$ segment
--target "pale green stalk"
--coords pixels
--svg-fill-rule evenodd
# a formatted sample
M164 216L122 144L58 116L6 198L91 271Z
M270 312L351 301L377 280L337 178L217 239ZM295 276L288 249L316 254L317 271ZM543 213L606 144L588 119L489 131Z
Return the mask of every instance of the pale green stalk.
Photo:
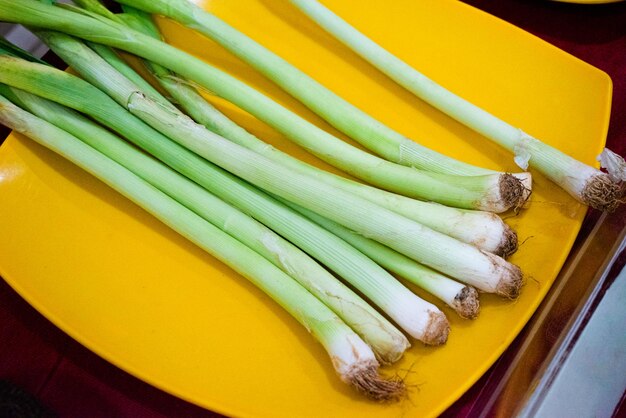
M347 243L255 188L167 138L132 115L99 89L73 75L51 68L5 57L0 57L0 81L85 113L137 145L224 200L268 226L345 279L382 310L410 335L429 344L438 344L445 341L448 331L446 318L435 306L420 299L379 266ZM140 97L135 86L131 85L126 93L133 97ZM94 64L101 60L96 54L95 59L84 62ZM126 83L112 83L123 90ZM102 64L96 64L94 68L101 68Z
M59 154L99 179L134 202L180 234L226 264L261 289L311 332L314 337L322 344L332 359L335 369L343 380L354 385L357 389L374 398L393 399L403 394L404 388L400 381L383 381L376 373L378 365L373 352L358 336L329 309L294 280L262 257L118 164L93 149L68 133L20 109L0 95L0 123L30 137L40 144ZM364 376L371 388L363 382Z
M138 86L141 90L145 94L162 105L168 107L175 108L165 97L123 60L113 49L103 45L91 42L86 44L95 52L125 77Z
M507 256L515 252L517 245L517 235L496 215L490 212L468 211L452 208L429 202L424 202L388 192L335 175L305 163L273 147L254 136L228 118L204 99L190 83L160 66L152 63L146 63L155 78L167 92L194 120L221 136L307 175L316 177L327 184L340 188L423 224L431 228L494 254ZM160 40L160 34L149 14L124 5L125 14L118 16L130 26Z
M0 0L0 20L21 23L31 26L59 30L93 42L105 44L134 54L163 66L197 83L254 115L328 162L354 175L378 186L410 196L417 196L449 205L471 209L483 209L499 212L519 203L519 198L523 193L523 186L511 176L489 175L475 177L449 176L421 171L389 162L359 150L338 139L278 104L235 78L180 50L112 21L92 18L57 7L43 5L33 0L22 0L16 4L8 0Z
M614 181L606 174L569 156L553 147L544 143L444 88L380 46L350 25L316 0L290 0L313 20L326 30L396 82L423 100L460 122L495 142L515 154L515 161L524 170L530 165L562 187L581 202L602 210L614 210L620 202L621 191L619 181ZM412 157L417 153L409 152L406 157ZM455 169L442 172L457 173Z
M149 125L180 144L219 166L268 191L331 219L353 230L380 242L418 261L455 278L479 282L481 286L512 298L518 294L521 283L521 272L519 268L494 255L480 251L474 247L437 232L359 197L351 195L274 162L254 152L230 142L200 126L183 114L169 110L138 93L135 86L124 87L124 83L110 82L115 71L83 44L65 35L48 33L45 38L49 46L84 77L95 84ZM2 70L14 82L28 73L25 69L20 73ZM41 82L52 83L53 76L49 76ZM12 67L10 61L3 66Z
M125 77L135 84L140 87L142 92L161 104L165 106L173 108L173 105L157 90L139 74L123 59L111 48L104 45L92 42L86 42L88 46ZM60 4L57 6L62 7L74 12L98 19L102 17L112 20L121 24L124 23L120 16L111 12L97 0L77 0L76 3L80 4L84 9L68 4Z
M421 145L390 128L342 98L282 58L212 14L204 10L188 0L118 0L118 2L136 7L151 13L164 15L207 36L252 66L338 129L368 148L390 161L439 173L448 173L452 170L456 174L476 176L498 172L470 165L436 152ZM518 175L525 180L526 185L530 186L529 177L523 173Z
M377 357L386 363L398 360L410 344L400 332L380 314L302 251L260 223L219 199L198 185L141 152L104 128L81 115L60 105L18 89L11 89L20 105L37 116L70 133L141 178L247 246L288 274L331 309L372 347Z

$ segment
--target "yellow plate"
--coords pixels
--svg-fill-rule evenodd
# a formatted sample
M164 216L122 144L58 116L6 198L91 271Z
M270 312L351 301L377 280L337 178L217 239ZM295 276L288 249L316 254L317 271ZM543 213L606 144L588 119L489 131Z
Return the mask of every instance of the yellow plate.
M507 347L539 304L561 267L578 232L585 209L536 173L532 206L517 216L506 217L524 243L512 260L524 269L527 283L519 300L513 303L488 296L482 297L482 313L477 321L463 321L446 309L453 327L448 344L440 348L426 348L416 342L401 362L386 371L403 375L412 390L409 400L389 406L368 402L338 380L323 349L296 322L253 286L90 176L18 134L11 136L0 149L0 265L2 276L36 308L73 337L109 361L152 384L199 405L231 415L263 417L360 417L436 416L467 390ZM608 124L611 86L609 76L508 24L456 1L422 1L367 2L367 7L356 7L350 0L326 0L338 14L430 76L469 99L592 165L603 145ZM219 15L382 121L434 148L480 165L515 171L511 156L403 91L312 24L285 1L255 0L236 1L214 0L204 4ZM171 42L220 65L328 130L333 130L245 65L202 37L169 22L162 25ZM225 111L259 136L309 161L314 161L264 125L232 107L222 106Z

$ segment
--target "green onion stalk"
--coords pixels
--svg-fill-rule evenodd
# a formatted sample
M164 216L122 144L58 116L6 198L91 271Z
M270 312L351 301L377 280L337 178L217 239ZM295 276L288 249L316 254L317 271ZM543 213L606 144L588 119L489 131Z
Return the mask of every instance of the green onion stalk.
M421 145L390 128L345 100L288 62L209 12L204 10L188 0L116 0L120 3L136 7L151 13L163 15L201 33L210 38L256 69L281 87L335 127L374 152L393 162L439 173L451 173L472 176L493 174L498 172L473 166L443 155ZM529 173L519 173L514 175L529 191L519 195L518 207L528 198L532 181ZM499 173L503 176L512 176L509 174Z
M517 179L493 174L472 177L447 175L422 171L389 162L357 149L338 139L231 76L180 50L108 19L97 19L57 7L41 4L34 0L22 0L17 3L7 0L0 0L0 20L24 24L28 26L61 31L93 42L100 43L126 51L161 65L202 86L247 111L328 162L368 182L394 192L467 209L481 209L500 212L519 204L524 188Z
M106 129L76 112L58 104L17 89L11 89L9 98L26 110L68 132L132 172L225 232L237 239L288 274L331 309L372 347L378 359L386 363L400 358L402 354L410 345L407 339L391 323L302 251L257 221L216 197L195 183L141 152Z
M316 0L290 0L295 5L320 26L396 82L421 99L453 118L512 152L519 167L525 170L530 166L535 168L581 202L598 209L612 211L616 209L623 199L623 182L626 178L626 165L620 157L606 149L603 155L610 159L618 160L615 172L611 172L612 165L608 165L608 174L575 159L502 120L448 90L415 69L374 42L331 11ZM444 171L454 173L456 170Z
M81 43L66 35L54 34L43 37L52 46L51 39L61 39L72 53L68 53L61 48L53 49L84 77L111 95L116 101L155 129L181 145L221 167L259 187L306 208L386 245L426 265L465 282L510 297L516 297L521 286L522 276L519 268L499 257L447 236L356 196L347 194L314 178L303 175L214 134L181 113L175 113L144 96L133 87L111 82L111 77L101 70L108 66L100 57ZM24 68L20 71L12 70L11 61L0 68L2 81L8 84L27 78L30 71ZM56 75L50 75L37 82L47 84L47 90L58 89L53 79L67 76L58 70ZM37 64L23 63L22 67L36 68Z
M138 86L145 95L174 111L175 107L164 96L139 74L121 57L115 52L113 48L100 44L92 42L86 42L88 46L125 77ZM80 13L90 17L98 19L104 17L121 24L124 23L120 15L112 13L101 3L97 0L77 0L76 3L81 4L85 9L69 4L60 3L56 6L64 8L73 12Z
M498 255L507 256L515 252L517 248L517 237L514 231L505 224L500 217L490 212L462 210L428 202L424 202L391 193L326 172L290 156L262 141L232 121L208 102L204 98L191 83L157 64L145 62L147 67L166 92L197 122L223 137L303 173L313 176L329 184L364 198L457 239ZM126 22L130 26L160 40L160 34L149 14L128 6L123 6L125 13L114 17ZM112 64L106 55L98 54Z
M157 90L131 67L127 64L125 60L116 53L112 48L99 44L91 42L87 42L88 46L104 59L119 72L135 84L139 86L144 94L166 107L170 107L173 111L175 109L174 105L169 101Z
M261 289L311 332L314 337L324 346L342 380L350 384L373 399L382 400L397 399L405 393L404 385L399 379L385 380L378 375L378 364L373 352L359 336L329 309L289 276L255 252L149 184L131 172L59 128L17 107L0 95L0 122L62 156L96 177L137 204L174 230L226 264Z
M378 265L344 241L301 216L269 196L183 147L173 142L132 115L99 89L71 74L42 65L0 55L0 81L82 112L119 134L216 195L269 227L292 242L350 283L383 311L411 336L427 344L436 345L446 341L449 328L445 315L435 306L416 296ZM107 84L111 89L116 86L127 94L117 97L130 106L144 96L125 78L126 82L115 82ZM164 123L180 124L175 120L185 120L184 115L178 115L172 120L172 113L151 100L150 104L165 111L168 116ZM99 75L104 65L97 60L103 61L94 52L95 58L82 63L93 64ZM82 46L77 51L90 48L73 39L74 45ZM104 73L114 76L118 73L109 69ZM57 33L58 39L69 38ZM389 361L393 361L393 351L391 351ZM226 141L216 136L217 141Z

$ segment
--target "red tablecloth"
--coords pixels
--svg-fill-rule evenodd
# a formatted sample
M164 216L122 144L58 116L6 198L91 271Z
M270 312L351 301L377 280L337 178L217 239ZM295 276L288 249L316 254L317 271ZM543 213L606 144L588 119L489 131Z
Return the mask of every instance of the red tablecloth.
M0 281L0 380L8 380L33 394L45 405L62 417L119 417L148 418L175 417L214 417L218 415L187 403L150 386L107 363L64 334L28 305L4 281ZM608 139L608 146L622 155L626 155L626 3L590 6L527 0L465 0L467 2L531 32L608 73L614 81L613 109ZM447 416L471 416L473 401L480 391L484 378L447 412Z

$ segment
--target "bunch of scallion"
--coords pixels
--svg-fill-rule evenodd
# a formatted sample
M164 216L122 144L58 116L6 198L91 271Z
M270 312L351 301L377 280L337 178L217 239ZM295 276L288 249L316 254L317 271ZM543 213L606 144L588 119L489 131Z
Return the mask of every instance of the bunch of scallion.
M388 321L362 299L338 281L303 252L260 223L219 199L203 188L138 150L88 118L54 102L7 85L0 85L0 122L70 160L127 197L179 233L228 265L263 290L300 322L323 344L341 378L374 400L393 400L403 396L405 390L402 381L395 379L382 379L378 374L378 359L387 363L397 360L409 345L408 340Z
M82 78L54 69L7 44L0 44L0 121L58 153L88 171L253 282L303 324L326 349L340 378L374 400L400 399L406 391L401 380L381 378L378 365L397 361L411 344L404 334L431 346L446 342L450 326L442 310L408 290L391 272L424 289L467 319L478 316L478 290L510 298L518 297L522 283L521 269L503 259L517 249L517 236L495 213L521 206L528 197L531 177L526 173L512 175L474 167L427 150L373 119L249 38L185 0L122 0L124 13L114 15L96 0L74 0L81 6L53 5L33 0L0 0L0 20L27 25ZM157 27L147 12L163 14L199 30L232 50L337 127L382 157L378 157L345 143L228 74L162 41ZM275 149L234 123L204 99L194 86L200 86L242 108L324 160L371 184L366 185L321 170ZM121 59L113 47L142 58L163 95ZM329 270L361 294L365 300L331 274Z
M356 30L316 0L292 0L290 1L322 27L394 80L421 99L502 146L515 154L515 162L525 171L530 164L581 202L601 210L613 211L624 199L623 183L626 178L626 165L623 159L609 150L603 151L602 160L609 170L608 174L580 162L503 121L440 86L399 59ZM120 0L118 2L171 18L206 35L258 70L331 124L368 148L390 161L440 174L472 176L491 175L493 171L462 163L428 149L396 132L352 105L272 52L210 13L203 10L188 0ZM516 195L518 206L528 198L530 189L530 173L514 174L525 187Z
M525 171L530 165L564 189L579 201L600 210L614 211L624 200L624 181L626 181L626 164L622 158L606 148L599 158L609 173L602 172L573 158L489 113L441 86L383 48L353 27L316 0L289 0L298 8L324 29L385 74L419 98L503 147L514 154L517 165ZM441 165L442 172L453 173L464 173L464 169L449 165ZM408 164L419 164L419 159L414 160L414 153L406 153ZM130 4L135 3L147 4L149 1L133 0L121 0ZM385 147L394 143L391 138L385 138ZM164 13L160 7L166 2L153 2L159 5L159 13ZM175 13L180 16L177 10L168 14Z

